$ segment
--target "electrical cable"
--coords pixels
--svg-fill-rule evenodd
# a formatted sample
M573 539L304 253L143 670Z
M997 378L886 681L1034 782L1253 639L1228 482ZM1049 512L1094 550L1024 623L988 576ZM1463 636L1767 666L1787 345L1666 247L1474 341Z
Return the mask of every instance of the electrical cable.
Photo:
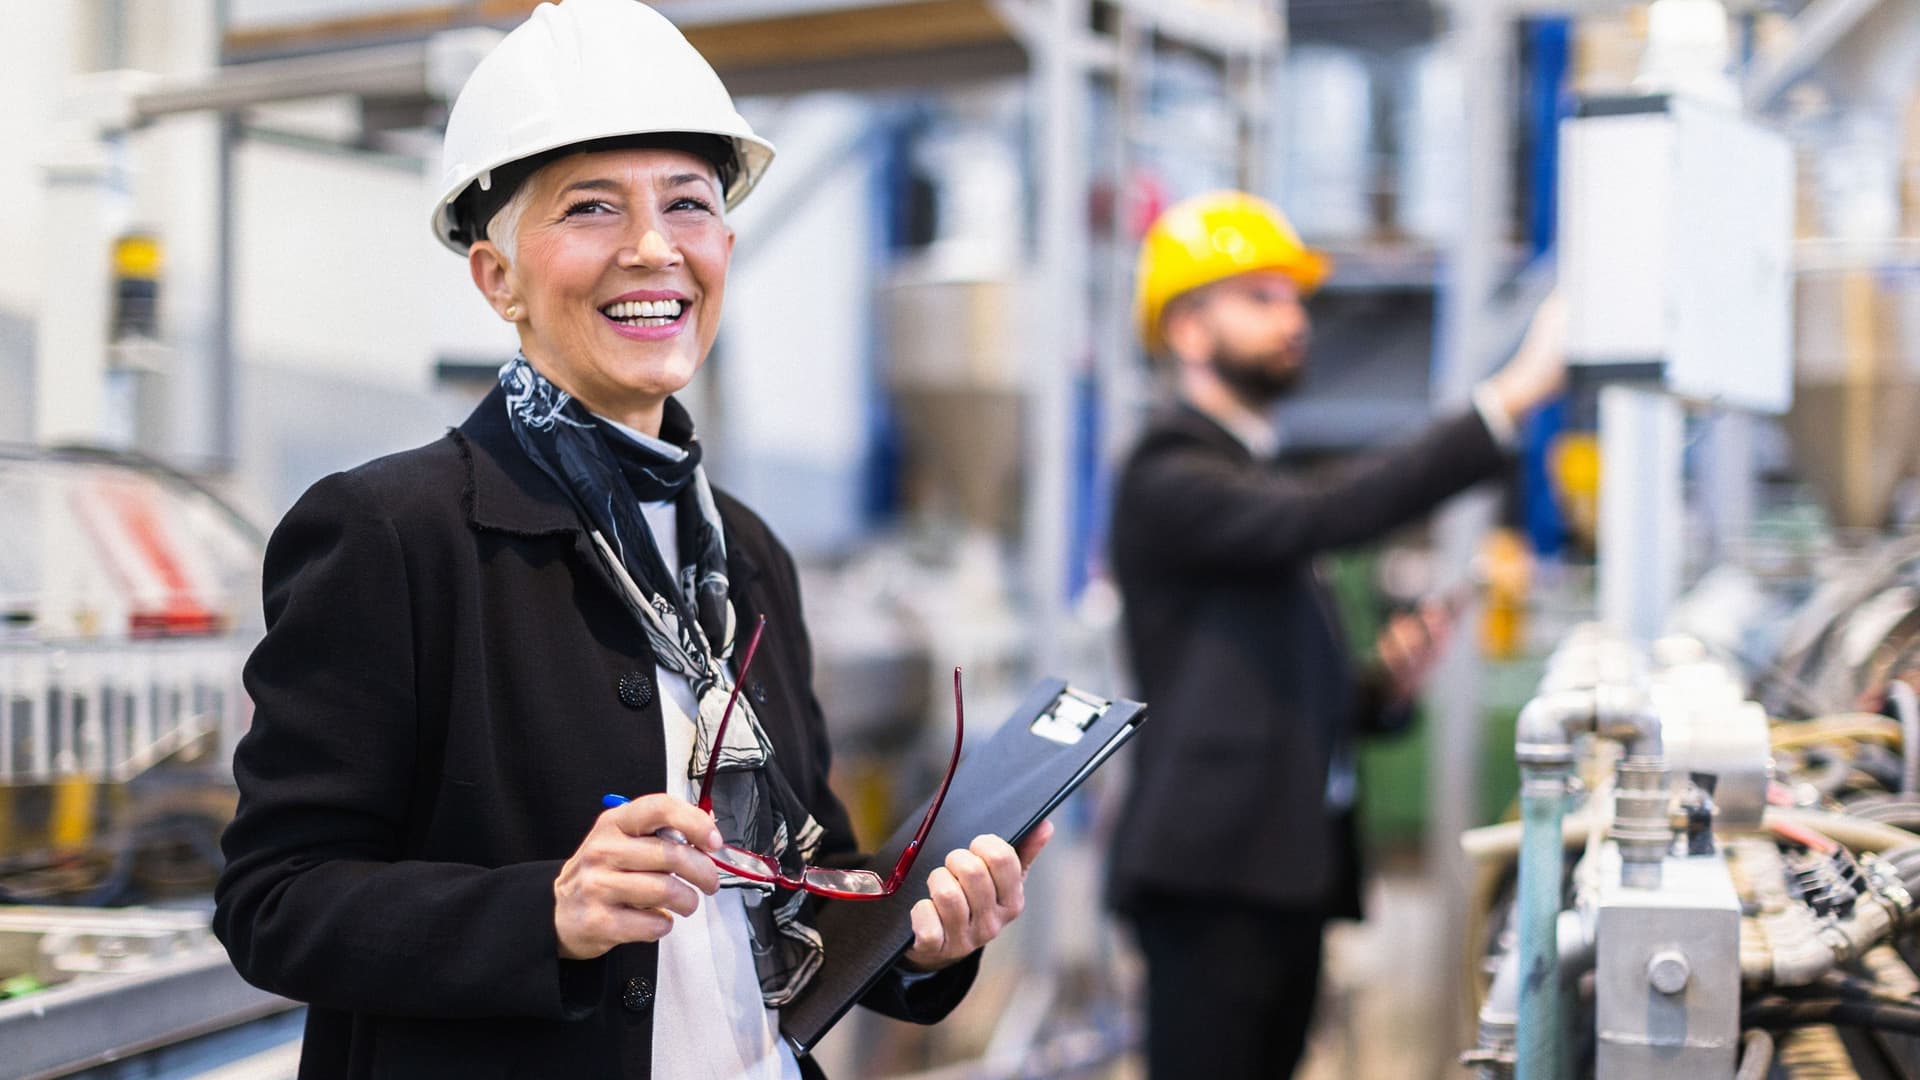
M1833 796L1847 785L1853 770L1852 764L1847 758L1824 749L1810 749L1805 755L1805 766L1798 775L1800 782L1807 784L1825 796Z
M1855 851L1880 851L1897 849L1920 843L1920 834L1840 813L1790 807L1767 806L1762 820L1769 824L1776 820L1795 822L1808 827Z
M1794 822L1769 816L1764 824L1775 836L1822 855L1832 855L1841 846L1820 832Z
M1899 787L1902 764L1900 752L1876 741L1856 742L1852 748L1854 768L1869 775L1873 781L1872 787L1881 792L1894 792Z
M1885 989L1872 980L1842 971L1830 971L1809 987L1781 987L1777 993L1783 998L1836 998L1869 1002L1880 1002L1920 1007L1920 1001Z
M1743 1026L1773 1029L1810 1024L1834 1024L1920 1036L1920 1006L1851 997L1817 997L1797 998L1774 993L1742 1008L1741 1021Z

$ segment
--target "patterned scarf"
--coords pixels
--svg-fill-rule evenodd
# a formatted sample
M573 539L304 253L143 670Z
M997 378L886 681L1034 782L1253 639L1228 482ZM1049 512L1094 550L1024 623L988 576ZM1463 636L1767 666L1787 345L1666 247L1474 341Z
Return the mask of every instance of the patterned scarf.
M736 641L737 616L730 602L724 534L689 416L675 400L667 399L660 439L636 440L595 417L518 355L500 369L512 429L527 456L571 497L601 556L602 568L642 625L658 665L687 679L698 705L695 739L687 770L693 788L699 788L733 681L727 667ZM823 832L777 769L770 766L772 750L748 694L738 697L713 781L714 815L723 835L740 847L772 855L795 877L817 851ZM722 870L722 885L743 889L762 999L769 1008L787 1004L822 963L823 949L819 933L800 919L806 895L735 877ZM641 501L675 500L680 568L667 568L641 510Z

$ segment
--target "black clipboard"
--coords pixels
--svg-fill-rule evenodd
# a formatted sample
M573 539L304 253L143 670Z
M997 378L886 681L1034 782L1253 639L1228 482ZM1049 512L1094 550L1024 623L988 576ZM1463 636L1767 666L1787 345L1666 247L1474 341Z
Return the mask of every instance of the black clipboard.
M926 876L950 850L966 847L974 837L989 832L1016 842L1036 826L1135 733L1147 714L1144 704L1124 699L1108 700L1071 687L1061 679L1038 683L989 741L963 755L942 808L931 829L920 861L895 895L877 901L827 901L822 904L815 923L826 944L823 964L799 997L779 1010L781 1031L798 1054L810 1052L830 1028L892 967L912 943L910 907L927 895ZM869 864L884 877L918 826L926 808L922 802Z

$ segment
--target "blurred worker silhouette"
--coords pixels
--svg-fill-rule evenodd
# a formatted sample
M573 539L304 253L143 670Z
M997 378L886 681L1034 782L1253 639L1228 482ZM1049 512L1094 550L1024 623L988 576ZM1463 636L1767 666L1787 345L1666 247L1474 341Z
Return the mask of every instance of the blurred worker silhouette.
M1149 1072L1155 1079L1289 1076L1302 1056L1316 996L1326 920L1360 915L1354 744L1357 735L1401 731L1410 720L1412 700L1447 637L1451 617L1439 603L1390 619L1371 656L1351 657L1316 557L1381 538L1501 469L1518 422L1563 386L1562 317L1557 299L1542 306L1515 357L1475 389L1472 408L1439 420L1404 444L1307 469L1279 463L1284 441L1269 412L1298 383L1307 359L1311 323L1302 302L1326 278L1328 261L1304 245L1279 210L1248 194L1220 191L1174 205L1152 223L1138 258L1137 311L1143 342L1167 375L1174 397L1149 420L1120 477L1110 533L1131 664L1155 719L1138 737L1132 783L1113 842L1108 899L1136 931L1146 961Z

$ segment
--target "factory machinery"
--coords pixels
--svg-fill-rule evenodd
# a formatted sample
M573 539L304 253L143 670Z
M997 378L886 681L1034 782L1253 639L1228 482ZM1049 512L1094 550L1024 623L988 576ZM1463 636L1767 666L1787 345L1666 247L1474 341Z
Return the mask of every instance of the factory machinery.
M1725 15L1707 0L1662 0L1651 11L1656 52L1713 57L1685 76L1647 82L1633 94L1583 97L1561 125L1559 268L1575 392L1596 397L1600 464L1596 621L1561 637L1515 729L1519 820L1464 835L1474 869L1466 907L1475 1034L1464 1060L1484 1078L1920 1077L1920 542L1908 536L1850 555L1843 537L1767 582L1737 566L1763 562L1731 547L1704 553L1712 566L1685 597L1690 485L1707 499L1722 536L1749 536L1754 457L1739 439L1710 438L1706 473L1688 474L1688 408L1742 425L1752 416L1785 415L1802 473L1824 491L1836 524L1884 529L1898 479L1914 472L1909 444L1882 435L1877 385L1913 383L1916 315L1908 276L1883 272L1885 237L1847 233L1846 259L1828 268L1797 241L1795 152L1763 108L1790 76L1770 76L1738 93L1726 79ZM1920 5L1860 5L1822 69L1825 85L1866 113L1911 90L1920 44Z
M1464 1059L1483 1077L1920 1077L1920 703L1920 544L1909 539L1815 591L1791 616L1768 617L1772 601L1749 579L1723 571L1701 585L1702 603L1681 605L1673 622L1693 630L1639 645L1594 623L1565 637L1516 727L1515 752L1521 777L1520 821L1471 832L1463 840L1476 865L1470 962L1478 1000L1477 1043ZM1751 642L1768 625L1784 629L1759 661Z
M260 629L254 606L263 537L232 508L183 476L135 456L92 450L0 450L0 658L0 1077L62 1076L117 1060L190 1067L217 1032L292 1022L294 1004L244 984L210 931L211 888L220 865L218 836L235 807L229 755L251 714L239 670Z

